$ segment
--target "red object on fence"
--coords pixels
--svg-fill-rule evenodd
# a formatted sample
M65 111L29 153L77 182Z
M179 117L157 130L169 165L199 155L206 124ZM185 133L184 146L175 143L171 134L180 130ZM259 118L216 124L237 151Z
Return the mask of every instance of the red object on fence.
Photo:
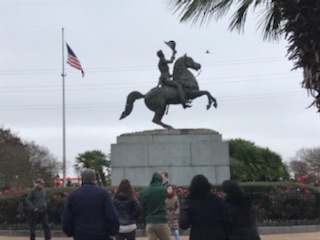
M64 179L62 178L55 178L54 181L54 186L57 187L62 187L63 185ZM75 181L78 183L82 182L81 181L81 177L72 177L74 178L67 177L66 180L67 182L72 181L70 182Z

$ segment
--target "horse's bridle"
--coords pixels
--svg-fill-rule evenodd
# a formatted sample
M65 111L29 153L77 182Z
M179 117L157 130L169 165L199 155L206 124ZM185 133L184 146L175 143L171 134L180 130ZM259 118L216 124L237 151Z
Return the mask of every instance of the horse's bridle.
M201 68L197 71L198 73L196 77L198 77L202 72Z

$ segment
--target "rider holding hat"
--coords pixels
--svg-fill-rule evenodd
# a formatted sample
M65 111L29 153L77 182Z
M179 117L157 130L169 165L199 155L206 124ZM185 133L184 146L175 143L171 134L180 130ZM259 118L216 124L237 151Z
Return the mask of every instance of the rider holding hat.
M178 52L175 49L175 43L174 41L170 41L168 42L164 42L174 51L170 60L166 60L162 50L157 51L157 55L159 58L158 68L159 68L161 74L159 78L158 87L165 85L172 87L173 87L177 90L180 101L184 108L191 107L188 103L187 105L188 101L185 97L182 86L178 83L176 81L172 81L171 78L171 73L170 75L168 64L173 62L175 58L175 54Z

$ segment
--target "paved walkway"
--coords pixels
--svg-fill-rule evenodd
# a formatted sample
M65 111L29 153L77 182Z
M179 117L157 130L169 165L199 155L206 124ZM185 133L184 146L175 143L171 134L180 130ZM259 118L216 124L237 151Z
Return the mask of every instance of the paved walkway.
M320 238L320 232L309 232L308 233L304 233L284 234L277 234L261 235L261 240L319 240ZM0 240L27 240L30 238L25 236L23 237L14 237L4 236L0 236ZM56 238L51 239L53 240L71 240L71 238L63 237L60 237ZM182 235L181 240L187 240L190 238L187 236L183 236ZM139 240L147 240L147 238L145 237L140 237L135 239ZM37 240L41 240L44 238L42 237L38 237Z

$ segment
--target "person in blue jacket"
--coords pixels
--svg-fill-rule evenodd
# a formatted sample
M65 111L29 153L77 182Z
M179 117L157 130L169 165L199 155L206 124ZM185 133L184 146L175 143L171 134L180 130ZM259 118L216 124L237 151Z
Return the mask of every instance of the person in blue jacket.
M95 185L95 172L91 169L86 169L81 173L82 181L82 186L70 193L70 194L65 204L62 216L62 227L63 231L68 237L72 237L76 240L104 240L109 239L119 232L119 222L116 211L110 196L106 190Z

